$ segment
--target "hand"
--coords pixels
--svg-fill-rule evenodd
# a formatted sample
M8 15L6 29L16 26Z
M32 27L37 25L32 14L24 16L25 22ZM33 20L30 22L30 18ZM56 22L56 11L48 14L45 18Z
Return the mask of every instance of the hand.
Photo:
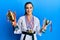
M16 21L13 21L12 24L15 28L16 25Z
M46 30L47 26L46 28L46 24L45 26L44 24L42 28L45 30Z

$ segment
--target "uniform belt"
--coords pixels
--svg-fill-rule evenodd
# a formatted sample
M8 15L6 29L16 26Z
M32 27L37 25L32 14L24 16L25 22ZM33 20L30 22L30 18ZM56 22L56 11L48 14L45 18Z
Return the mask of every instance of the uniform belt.
M26 35L24 36L23 40L25 40L26 36L27 35L28 35L32 36L32 40L34 40L34 36L35 32L33 33L23 32L21 33Z

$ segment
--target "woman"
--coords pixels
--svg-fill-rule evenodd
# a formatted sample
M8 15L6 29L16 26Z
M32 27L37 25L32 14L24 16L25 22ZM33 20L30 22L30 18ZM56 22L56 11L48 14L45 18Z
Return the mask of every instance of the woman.
M33 15L32 14L33 8L33 4L31 2L27 2L25 5L25 15L19 18L18 22L16 24L16 19L13 23L12 21L12 25L13 25L15 29L14 33L17 34L21 34L21 39L19 40L37 40L36 36L37 32L40 36L41 34L40 27L40 23L38 18Z

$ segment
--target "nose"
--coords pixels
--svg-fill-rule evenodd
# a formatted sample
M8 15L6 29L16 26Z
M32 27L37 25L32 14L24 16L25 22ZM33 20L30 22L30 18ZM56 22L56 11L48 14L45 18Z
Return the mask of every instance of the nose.
M30 10L30 8L28 8L28 13Z

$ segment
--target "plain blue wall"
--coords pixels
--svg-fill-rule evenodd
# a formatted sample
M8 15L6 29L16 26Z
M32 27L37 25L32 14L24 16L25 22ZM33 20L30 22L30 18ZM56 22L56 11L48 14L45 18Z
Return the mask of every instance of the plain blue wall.
M33 3L34 6L33 15L37 16L40 20L41 25L42 27L42 22L44 17L45 17L50 20L52 20L53 26L52 24L53 28L52 32L49 31L49 25L47 31L44 33L43 33L41 37L38 35L37 36L38 40L60 40L60 29L59 31L60 27L60 0L0 0L0 40L19 40L20 36L21 35L15 35L13 32L13 28L10 22L8 22L6 16L8 9L12 10L10 11L15 11L16 12L17 20L18 20L20 16L24 15L25 11L24 13L24 4L29 1Z

